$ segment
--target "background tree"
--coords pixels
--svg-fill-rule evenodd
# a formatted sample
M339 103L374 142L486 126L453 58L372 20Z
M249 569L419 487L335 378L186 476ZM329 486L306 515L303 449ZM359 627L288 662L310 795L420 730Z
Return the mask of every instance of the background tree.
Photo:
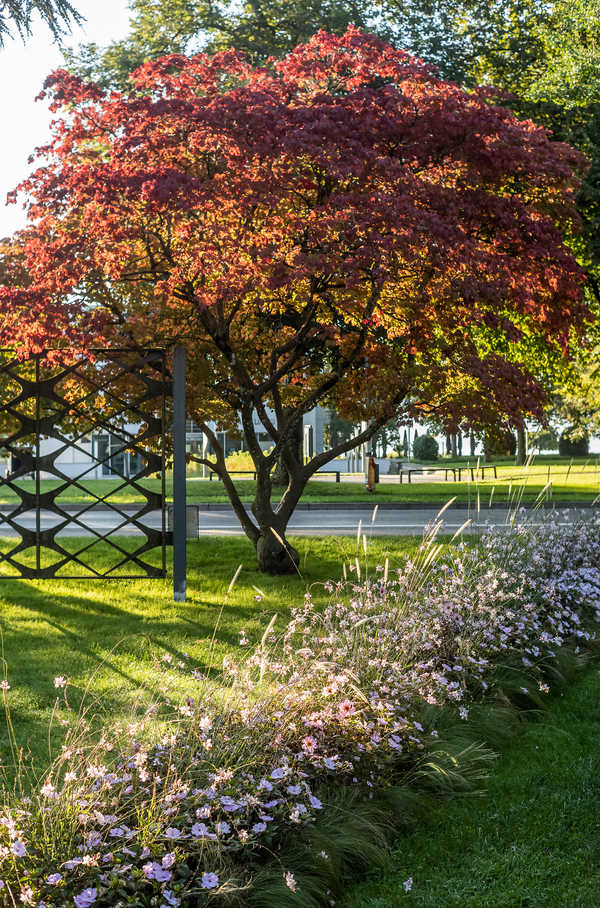
M365 30L387 29L381 19L381 5L371 0L257 0L239 3L210 0L131 0L130 32L123 40L115 41L104 49L94 44L83 45L76 53L67 53L68 68L104 86L130 88L129 76L142 63L173 53L193 54L202 50L211 53L232 48L244 54L254 63L262 63L270 56L281 57L309 39L320 29L341 35L350 24Z
M30 34L32 21L37 14L50 29L53 36L57 39L63 35L72 24L81 22L82 18L68 0L4 0L0 4L0 48L4 43L13 28L22 37Z
M473 401L484 398L495 411L513 419L526 409L539 414L544 393L523 360L531 337L546 347L567 349L572 331L585 322L587 311L580 300L580 272L556 225L571 225L573 169L583 164L582 156L506 110L489 106L485 93L467 94L381 41L351 29L342 38L322 33L272 67L254 69L233 52L148 62L135 75L135 94L106 93L61 70L48 81L53 111L62 111L42 164L20 188L28 194L31 226L19 240L31 284L8 277L0 292L0 342L36 350L53 337L97 341L100 329L107 340L187 344L190 358L190 414L208 435L216 453L208 465L219 475L264 571L290 571L298 556L285 541L286 526L310 476L324 464L370 438L396 414L416 415L443 398L450 383L464 376ZM366 430L302 464L295 440L302 417L320 402L354 423L366 421ZM247 513L226 468L224 453L209 423L236 424L239 416L258 477L252 515ZM280 454L289 473L280 503L273 504L271 471ZM254 417L274 442L270 454L261 451Z
M262 63L270 56L281 57L312 37L320 29L341 35L350 24L375 34L438 67L442 76L466 84L473 84L502 68L503 81L514 85L540 56L543 43L538 32L552 5L540 0L440 0L434 4L429 0L265 0L236 3L224 0L133 0L130 31L126 37L104 48L89 44L68 55L69 68L105 86L126 87L132 71L144 62L171 53L213 52L233 47L246 54L253 63Z
M477 64L473 68L473 79L483 77L511 93L510 106L521 116L528 116L551 130L554 140L567 142L583 151L591 162L576 198L583 229L567 239L585 271L588 306L597 314L600 308L600 0L559 0L548 5L544 17L529 19L527 24L531 37L529 46L534 52L528 56L521 54L522 70L518 75L493 48L483 50ZM586 343L579 348L572 368L557 370L552 378L553 387L547 416L553 424L563 426L566 421L573 433L597 431L600 421L600 400L595 392L596 380L600 367L600 345L596 327L592 326Z

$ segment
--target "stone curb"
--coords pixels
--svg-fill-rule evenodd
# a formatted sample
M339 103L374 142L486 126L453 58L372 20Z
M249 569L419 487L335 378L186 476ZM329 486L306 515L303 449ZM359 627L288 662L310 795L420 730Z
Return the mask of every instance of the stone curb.
M446 501L432 502L378 502L375 495L372 500L363 502L351 501L347 502L299 503L296 507L296 511L326 510L331 511L356 511L360 510L369 511L377 505L379 510L405 510L438 511L446 505ZM569 502L545 502L537 506L546 509L562 510L567 509L592 509L592 503L588 501L571 501ZM191 506L197 506L200 510L222 512L229 512L233 510L229 503L199 502L187 502ZM69 504L61 507L66 513L79 513L88 507L82 504ZM141 509L135 504L124 504L118 506L118 510L127 513L136 513ZM453 502L447 509L468 510L470 505L460 502ZM494 502L491 510L510 510L511 506L506 503ZM92 510L114 512L115 509L105 504L98 504ZM0 512L9 512L9 505L0 503ZM481 506L480 513L486 513L490 508L486 506ZM471 505L469 510L476 512L475 506ZM245 507L249 509L249 503Z

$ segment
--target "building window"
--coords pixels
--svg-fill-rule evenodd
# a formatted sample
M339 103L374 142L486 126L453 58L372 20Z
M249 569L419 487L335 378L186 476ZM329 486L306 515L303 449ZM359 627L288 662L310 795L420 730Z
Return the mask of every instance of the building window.
M117 435L109 434L95 436L95 458L100 464L100 472L103 477L118 476L128 478L139 474L144 469L144 459L140 454L126 449L127 440Z

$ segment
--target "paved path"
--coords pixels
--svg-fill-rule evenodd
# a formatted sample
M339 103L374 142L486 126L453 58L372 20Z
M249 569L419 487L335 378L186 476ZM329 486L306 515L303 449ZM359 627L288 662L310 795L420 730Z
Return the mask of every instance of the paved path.
M373 522L373 508L355 506L347 509L319 509L317 505L309 510L299 510L294 514L288 529L289 534L322 536L339 535L355 535L360 520L364 530L376 536L421 534L425 526L436 520L439 511L435 508L410 509L392 508L379 509ZM137 535L140 531L125 518L101 507L93 507L79 515L75 512L71 514L72 520L60 531L59 535L80 536L97 532L104 534L112 532L116 535ZM482 511L478 514L465 508L451 508L442 515L443 531L453 533L471 517L473 531L485 525L506 526L509 512L500 508ZM239 535L243 532L232 509L203 509L199 506L199 536ZM590 519L591 509L558 509L554 516L562 524L567 525L582 519ZM141 520L150 527L160 528L162 519L160 511L153 511ZM47 529L62 521L50 512L42 512L41 529ZM549 510L540 510L528 516L531 521L538 524L546 523L550 518ZM19 523L30 529L35 529L35 512L29 512L19 517ZM0 514L0 536L16 536L16 532L3 521L4 509Z

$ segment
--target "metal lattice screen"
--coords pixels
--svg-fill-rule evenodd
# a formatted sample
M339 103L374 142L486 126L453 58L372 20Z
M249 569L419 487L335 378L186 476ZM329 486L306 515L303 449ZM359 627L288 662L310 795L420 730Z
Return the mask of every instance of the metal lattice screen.
M98 350L65 364L49 353L18 361L10 351L0 351L0 458L4 459L3 474L0 478L0 578L125 579L166 576L165 471L166 403L165 353L160 350L118 350Z

